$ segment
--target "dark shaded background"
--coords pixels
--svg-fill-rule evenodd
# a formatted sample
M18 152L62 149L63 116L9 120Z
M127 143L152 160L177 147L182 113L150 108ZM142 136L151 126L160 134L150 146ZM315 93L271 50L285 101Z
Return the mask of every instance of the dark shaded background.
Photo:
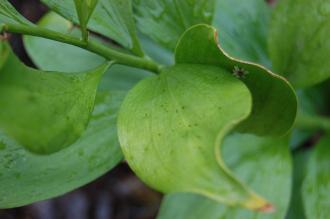
M131 171L126 164L122 163L117 167L95 181L79 189L57 198L33 204L28 206L12 209L0 210L0 219L155 219L161 199L161 195L147 188ZM34 22L38 21L41 16L48 10L46 6L42 5L39 0L12 0L10 1L25 17ZM33 64L25 52L20 35L10 35L10 42L16 54L18 54L22 61L28 65L33 67Z
M151 190L144 185L131 171L126 164L122 163L117 167L95 181L83 187L58 198L53 199L18 208L4 210L0 210L0 219L155 219L162 196L158 193ZM48 9L37 0L11 0L15 7L26 17L35 23ZM33 64L25 52L19 35L10 35L10 41L15 52L28 66L33 66ZM274 2L274 0L269 0L269 2Z

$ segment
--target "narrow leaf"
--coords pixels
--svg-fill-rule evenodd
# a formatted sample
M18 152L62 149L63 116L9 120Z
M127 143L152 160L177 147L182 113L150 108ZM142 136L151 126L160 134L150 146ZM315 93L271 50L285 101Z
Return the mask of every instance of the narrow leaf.
M6 45L1 52L5 60L0 69L0 127L24 146L30 150L37 153L52 153L70 145L78 138L85 129L94 105L95 95L100 78L109 65L105 64L92 71L81 73L73 73L45 72L29 68L19 61L17 57L13 54L8 45Z
M99 0L93 13L88 24L88 28L92 30L108 37L114 40L119 43L126 48L130 49L136 54L142 56L143 54L137 35L136 30L135 23L132 10L132 5L131 0ZM56 0L41 0L52 9L74 23L78 23L79 19L75 10L75 6L74 1L70 0L64 0L60 1Z
M177 41L186 29L196 24L204 23L211 24L214 11L215 0L174 0L133 0L137 24L140 31L162 45L172 50L174 50Z
M330 168L330 149L329 145L330 141L330 136L328 135L316 145L316 147L310 157L309 161L307 165L307 172L306 177L303 183L302 192L303 202L307 219L308 218L327 219L330 214L329 204L330 200L328 195L328 191L330 191L330 174L329 176Z
M129 92L120 109L118 121L119 140L127 162L137 175L150 186L164 193L177 192L191 192L203 195L222 203L257 210L261 210L270 204L251 191L232 175L221 158L219 147L223 137L238 123L245 119L250 113L252 101L248 88L240 81L219 67L194 64L180 64L166 69L158 76L145 79Z
M89 20L97 4L98 0L74 0L78 17L79 18L79 22L82 29L82 33L83 39L87 41L88 37L88 33L87 26Z
M275 70L287 78L297 87L305 87L312 86L325 80L330 77L330 65L328 61L328 55L330 51L329 37L330 33L330 28L329 21L330 17L329 0L314 0L316 1L303 0L299 1L295 0L281 0L277 6L273 13L271 28L269 35L269 48L270 54Z
M223 146L223 156L226 162L236 175L253 187L257 191L261 193L275 204L276 211L270 214L266 214L261 212L251 212L240 208L224 206L207 198L198 195L179 193L167 195L162 203L158 219L284 219L288 205L291 183L291 161L288 148L288 142L287 138L263 138L245 134L233 134L225 139Z
M218 35L216 31L213 27L206 25L196 25L185 32L181 38L176 49L175 58L177 64L202 64L222 67L237 77L246 84L252 94L253 104L252 112L248 119L240 125L239 130L244 132L255 133L259 135L284 135L292 126L295 119L297 108L297 102L295 93L290 84L283 78L271 72L264 67L256 64L235 59L229 56L221 47L218 43Z
M42 200L59 196L92 181L108 171L121 161L122 155L117 139L116 126L116 114L119 106L124 96L122 93L103 93L97 95L96 103L91 120L86 130L80 139L69 147L50 155L39 155L33 154L27 151L20 145L3 133L0 133L0 144L4 146L0 152L0 208L10 208L30 204Z

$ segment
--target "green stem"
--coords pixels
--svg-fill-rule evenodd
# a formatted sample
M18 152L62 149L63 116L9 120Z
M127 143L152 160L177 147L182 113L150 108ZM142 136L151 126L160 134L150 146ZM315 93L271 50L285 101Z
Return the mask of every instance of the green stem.
M296 120L295 127L298 128L306 130L314 130L318 129L326 131L330 131L330 118L322 116L314 115L310 115L302 113L298 113L297 119Z
M30 26L18 24L4 24L0 26L0 32L9 32L40 37L73 45L84 49L90 51L103 57L108 60L116 61L116 63L147 70L151 71L157 74L160 72L160 66L153 61L120 52L113 49L105 46L99 42L91 41L86 42L79 38L75 37L69 35L56 32L48 29L42 28L35 26Z

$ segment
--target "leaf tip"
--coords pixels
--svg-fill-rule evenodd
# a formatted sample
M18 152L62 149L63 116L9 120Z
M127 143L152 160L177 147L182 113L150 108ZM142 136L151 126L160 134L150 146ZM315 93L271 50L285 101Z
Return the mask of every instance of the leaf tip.
M244 207L245 207L252 210L259 212L268 213L272 213L276 211L275 206L271 203L263 198L255 194L253 194L251 198L248 201L244 203Z
M276 210L275 206L270 203L268 203L263 206L257 209L257 211L265 213L274 213Z

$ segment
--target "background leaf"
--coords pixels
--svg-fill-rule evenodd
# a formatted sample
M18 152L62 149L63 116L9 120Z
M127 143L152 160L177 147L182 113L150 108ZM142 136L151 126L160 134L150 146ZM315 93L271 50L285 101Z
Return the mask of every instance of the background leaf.
M256 210L260 210L268 204L267 202L252 192L232 175L223 162L218 147L224 136L232 127L249 116L251 105L251 98L250 93L243 83L219 67L188 64L190 65L178 65L166 69L158 76L146 79L141 82L129 92L121 107L118 119L119 140L127 162L137 175L150 186L165 193L174 192L191 192L204 195L217 201L227 204L244 207Z
M154 60L160 63L161 64L169 66L174 64L174 55L173 51L169 50L153 40L149 37L143 34L139 34L140 41L144 51L146 52L146 54Z
M105 59L95 54L75 46L42 38L30 36L24 36L24 45L29 55L37 67L43 70L48 71L77 72L85 71L92 68L95 68L105 62ZM74 24L53 12L50 12L40 19L38 23L38 27L46 28L60 33L69 34L73 36L80 36L82 32L78 29L74 28Z
M146 35L167 48L174 50L177 41L186 29L196 24L203 23L209 24L212 22L215 0L157 0L159 1L151 0L133 0L134 6L134 12L139 30Z
M255 133L259 135L285 135L292 126L296 116L297 106L297 100L294 91L289 83L285 79L274 74L265 68L259 65L231 58L221 47L217 41L217 32L213 27L206 25L196 25L186 31L178 43L175 54L176 63L193 64L200 64L218 66L227 70L227 73L235 73L235 69L241 71L241 75L240 80L246 84L253 96L253 107L251 115L240 125L239 130L244 132Z
M219 36L222 48L232 56L243 60L255 62L271 68L271 63L269 59L267 47L268 28L269 24L271 11L265 0L217 0L216 3L215 13L213 22L213 26L222 33Z
M101 76L109 65L103 65L96 69L88 72L80 73L75 73L45 72L26 67L12 52L8 46L5 46L1 52L5 60L0 69L0 127L4 129L8 134L30 150L37 153L51 153L59 150L73 143L84 131L93 108L97 88Z
M302 200L302 193L301 191L303 179L305 178L306 172L306 168L310 154L309 151L296 151L293 155L294 167L292 189L290 207L286 218L291 219L306 219L305 213Z
M136 54L141 56L143 55L136 32L135 24L132 12L132 5L131 0L99 0L94 12L92 15L88 24L88 28L92 30L108 37L112 39L120 44L126 48L130 49ZM75 9L74 2L71 0L41 0L46 4L53 10L74 23L78 23L78 18Z
M269 41L269 48L270 54L275 70L286 77L297 87L306 87L314 85L323 81L330 77L330 66L328 60L328 55L330 51L330 44L328 38L330 34L330 28L329 24L330 12L329 6L330 2L327 0L317 0L313 1L305 0L300 1L296 0L281 0L274 11L273 15Z
M26 19L6 0L1 0L0 5L0 25L4 23L16 23L26 25L32 25L32 23L31 23Z
M70 45L46 39L29 36L24 36L24 44L30 57L37 66L41 69L47 71L76 72L86 71L88 69L97 67L104 62L103 58L97 55L83 49ZM99 90L127 90L134 86L141 79L151 75L151 73L143 70L121 65L114 65L105 73L100 83ZM38 23L39 26L63 33L70 34L77 36L81 35L79 29L73 28L73 24L55 13L51 12L43 17Z
M288 142L287 138L263 138L245 134L234 134L225 138L223 146L223 156L226 162L236 175L249 184L254 189L267 198L275 205L276 211L270 214L261 213L248 211L243 209L225 206L204 197L198 195L179 193L168 195L164 199L157 219L202 219L200 218L210 219L283 219L285 215L288 206L291 181L291 161L288 146Z
M305 179L303 183L302 192L303 202L307 218L312 219L327 219L330 213L329 206L330 200L328 195L328 191L330 191L330 174L329 176L330 168L330 147L329 149L330 136L328 135L317 144L315 149L312 153L310 157L309 161L307 165L307 171Z
M122 93L105 93L98 94L92 117L87 129L79 140L69 147L51 155L39 155L33 154L27 151L14 141L3 133L0 134L0 140L2 147L0 151L0 208L8 208L20 206L61 195L87 183L94 180L115 166L122 158L122 154L118 143L116 131L116 114L119 106L124 96Z

